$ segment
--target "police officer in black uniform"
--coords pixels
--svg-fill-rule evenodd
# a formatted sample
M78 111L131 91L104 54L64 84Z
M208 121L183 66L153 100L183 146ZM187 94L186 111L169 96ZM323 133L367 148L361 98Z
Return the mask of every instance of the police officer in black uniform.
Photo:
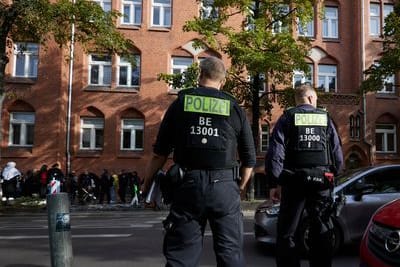
M296 248L296 231L305 209L310 223L309 239L310 243L310 267L317 267L331 266L332 256L332 231L333 227L331 217L335 203L332 198L333 180L342 168L343 158L340 140L327 112L317 108L317 95L314 89L309 85L300 85L295 92L296 107L286 110L276 123L270 139L270 145L266 158L266 172L270 188L270 197L273 202L280 201L280 210L278 219L277 248L276 260L278 267L300 267L300 260L299 253Z
M246 266L242 252L243 238L243 224L240 206L240 194L244 189L255 164L255 149L251 130L245 113L232 96L219 90L225 79L225 68L223 63L219 58L209 57L200 62L199 88L182 90L175 101L171 104L162 121L154 148L154 154L148 167L145 178L144 192L148 192L154 175L165 163L169 154L173 151L173 157L175 164L168 172L174 172L172 181L171 204L170 213L163 222L166 232L164 240L163 251L167 261L166 266L181 267L191 267L198 266L202 249L204 232L207 220L213 233L214 249L218 266L231 267L237 267ZM239 173L237 154L241 163L241 168Z

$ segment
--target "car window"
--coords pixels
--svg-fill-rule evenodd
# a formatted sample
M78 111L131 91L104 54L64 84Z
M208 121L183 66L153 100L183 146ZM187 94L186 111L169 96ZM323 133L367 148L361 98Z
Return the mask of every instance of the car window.
M372 167L363 167L365 168L354 169L347 171L343 174L336 177L335 178L335 185L337 186L342 184L346 182L352 178L353 177L371 168Z
M365 181L365 176L361 178L356 180L356 181L352 183L346 187L344 188L343 193L346 195L355 195L359 193L361 191L357 188L363 187L362 186L367 184L366 179Z
M377 177L376 177L375 181L376 185L376 189L377 193L393 193L400 192L400 168L398 169L390 169L382 171L381 176Z
M374 194L393 193L400 192L400 168L386 168L388 169L379 170L364 176L353 183L343 190L345 194L353 195L360 193L360 189L369 185L373 186L373 190L369 193Z

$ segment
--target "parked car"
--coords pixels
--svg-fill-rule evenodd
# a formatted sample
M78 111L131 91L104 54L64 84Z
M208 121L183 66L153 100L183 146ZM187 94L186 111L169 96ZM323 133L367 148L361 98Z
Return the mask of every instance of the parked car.
M391 267L400 266L400 198L378 209L371 219L363 237L360 248L360 267Z
M333 247L336 252L343 244L361 240L364 231L373 213L382 205L400 197L400 165L383 165L381 166L370 166L354 170L336 178L336 183L334 189L335 198L341 196L345 198L344 205L339 216L333 219L334 225ZM255 213L254 230L256 241L272 245L276 243L276 230L277 218L279 211L279 204L273 204L268 200L258 206ZM308 252L307 238L308 234L308 222L306 214L304 214L299 226L298 239L299 249L304 253Z

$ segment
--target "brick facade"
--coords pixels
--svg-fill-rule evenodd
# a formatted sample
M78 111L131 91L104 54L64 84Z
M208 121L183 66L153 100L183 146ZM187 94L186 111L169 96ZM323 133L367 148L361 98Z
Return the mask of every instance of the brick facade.
M218 55L212 51L204 51L199 53L186 47L197 35L181 31L183 23L197 15L200 9L194 0L172 0L172 26L168 28L151 27L151 1L143 1L142 14L142 23L137 27L129 27L118 24L121 31L134 41L137 51L140 56L140 86L136 88L118 87L116 83L116 58L112 59L112 77L111 86L89 86L89 57L76 45L72 89L71 144L71 168L79 173L86 169L98 173L104 168L114 171L124 170L137 170L140 176L144 176L144 170L149 158L161 119L167 107L176 97L163 81L157 81L157 74L171 71L171 56L187 56L195 58L211 54ZM337 65L337 91L320 97L320 104L327 107L337 127L343 142L344 155L348 165L365 165L392 162L400 162L399 151L399 136L400 104L398 90L393 94L377 94L369 93L364 99L357 91L363 77L362 70L371 65L378 57L382 47L382 39L372 38L369 33L369 1L358 1L339 0L325 2L325 6L338 8L338 38L323 38L322 19L315 19L313 45L308 62L314 66L313 81L318 79L317 71L319 64ZM62 50L50 43L47 49L40 48L38 74L37 79L25 79L13 77L13 58L8 65L6 85L11 94L4 101L2 109L1 150L0 165L4 165L9 161L15 161L22 171L38 168L43 164L51 165L58 161L66 170L66 133L68 102L68 62L64 60L69 50ZM34 142L32 147L9 146L10 122L10 112L26 111L35 113ZM80 134L81 120L85 117L99 117L104 119L104 142L102 150L84 150L80 148ZM129 151L121 150L121 118L136 118L144 120L144 142L142 151ZM395 125L397 145L395 153L375 153L375 123L390 123ZM350 115L360 120L360 136L350 136ZM271 129L282 110L275 104L271 121L267 117L262 121L269 124ZM264 152L258 154L260 163L257 172L262 172ZM121 0L112 1L113 9L120 10ZM229 64L227 56L221 55L224 61Z

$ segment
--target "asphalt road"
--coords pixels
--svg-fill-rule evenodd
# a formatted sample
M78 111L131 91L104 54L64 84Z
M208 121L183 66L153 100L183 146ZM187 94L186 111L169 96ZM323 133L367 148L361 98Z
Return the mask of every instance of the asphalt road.
M163 231L161 222L167 213L165 211L134 210L130 211L111 211L71 212L71 230L74 260L72 266L79 267L149 267L164 266L164 259L162 253L162 245ZM47 213L30 213L0 214L0 267L51 267L49 247ZM270 248L257 246L253 234L253 216L252 212L245 212L244 240L245 244L244 251L248 267L275 266L273 253ZM347 248L334 258L334 267L350 267L358 266L358 255L357 247ZM212 237L210 231L206 231L202 255L201 266L206 267L216 266L212 246ZM309 265L303 262L302 267Z

